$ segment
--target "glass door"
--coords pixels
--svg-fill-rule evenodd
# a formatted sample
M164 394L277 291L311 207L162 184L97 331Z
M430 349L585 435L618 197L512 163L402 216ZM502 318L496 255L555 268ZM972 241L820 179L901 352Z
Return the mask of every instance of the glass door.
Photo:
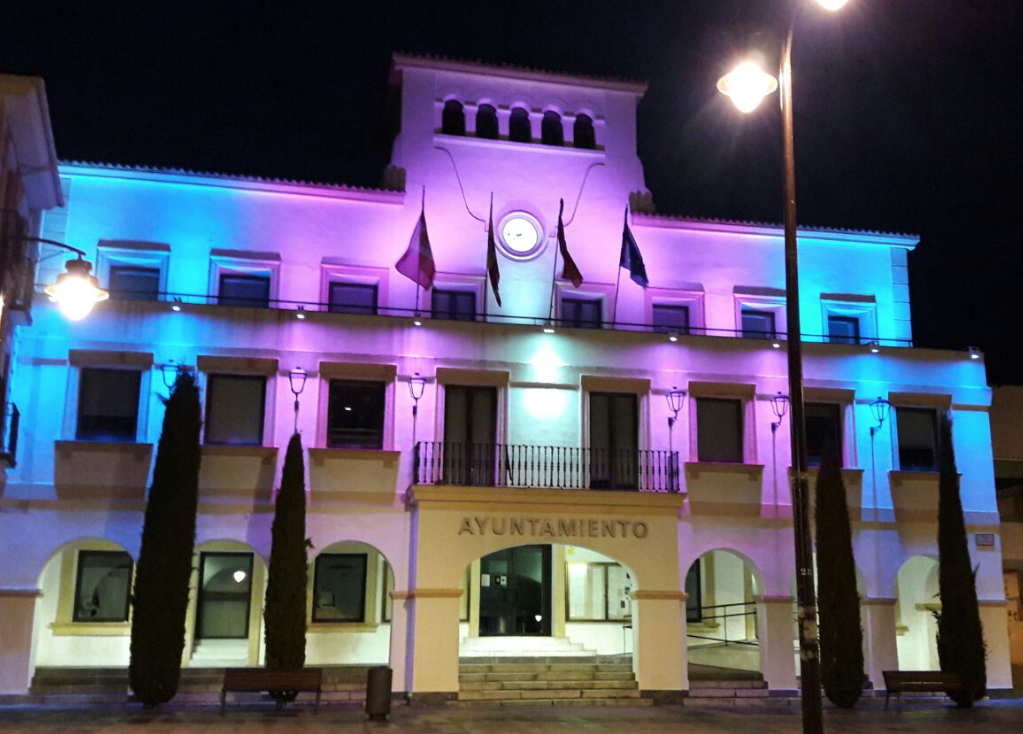
M530 545L503 550L483 557L480 564L480 611L479 636L551 636L551 545Z
M635 490L638 486L638 412L636 395L612 393L589 393L590 471L590 487L596 489Z
M444 460L445 482L449 484L472 486L491 486L495 485L497 448L496 438L497 390L493 387L446 386L445 390L444 425Z
M251 553L200 553L200 574L197 606L196 639L239 639L248 637L252 584L253 557Z

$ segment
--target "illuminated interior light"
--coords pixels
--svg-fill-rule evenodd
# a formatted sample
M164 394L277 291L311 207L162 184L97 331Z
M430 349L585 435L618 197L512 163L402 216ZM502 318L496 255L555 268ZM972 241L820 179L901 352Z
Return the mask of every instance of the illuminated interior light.
M241 570L236 570L233 574L233 578L235 582L241 584L246 579L247 575L245 571Z

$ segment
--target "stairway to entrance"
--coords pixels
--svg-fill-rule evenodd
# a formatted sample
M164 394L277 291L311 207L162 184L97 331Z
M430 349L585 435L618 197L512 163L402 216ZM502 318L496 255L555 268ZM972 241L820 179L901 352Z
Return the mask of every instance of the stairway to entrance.
M554 657L596 657L596 651L585 649L582 643L574 643L565 637L533 636L492 636L490 637L468 637L461 640L459 648L460 658Z
M244 667L248 665L249 655L249 641L245 639L209 639L198 641L193 650L190 660L190 667L205 668Z
M567 656L506 658L483 661L478 658L464 658L460 661L458 706L469 707L543 706L643 706L653 704L652 699L641 698L633 672L631 658L624 656L600 656L590 655L573 657Z

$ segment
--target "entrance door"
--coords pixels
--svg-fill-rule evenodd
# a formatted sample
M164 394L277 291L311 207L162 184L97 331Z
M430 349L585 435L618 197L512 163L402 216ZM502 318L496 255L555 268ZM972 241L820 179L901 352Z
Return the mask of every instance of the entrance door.
M638 412L636 395L630 394L605 393L593 393L589 394L590 442L590 487L596 489L635 490L638 485Z
M250 612L253 557L251 553L204 553L200 553L200 568L199 591L197 606L196 639L239 639L248 637Z
M481 558L479 636L551 636L551 545L529 545L503 550Z
M446 386L445 390L444 455L445 481L450 484L470 486L491 486L495 484L496 470L496 415L497 395L495 387Z

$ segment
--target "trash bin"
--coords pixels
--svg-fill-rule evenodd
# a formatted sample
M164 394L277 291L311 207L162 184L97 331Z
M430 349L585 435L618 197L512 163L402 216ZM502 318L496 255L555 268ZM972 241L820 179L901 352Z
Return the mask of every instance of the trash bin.
M390 711L392 682L392 669L387 666L377 666L369 668L367 676L366 703L366 711L371 721L385 721Z

